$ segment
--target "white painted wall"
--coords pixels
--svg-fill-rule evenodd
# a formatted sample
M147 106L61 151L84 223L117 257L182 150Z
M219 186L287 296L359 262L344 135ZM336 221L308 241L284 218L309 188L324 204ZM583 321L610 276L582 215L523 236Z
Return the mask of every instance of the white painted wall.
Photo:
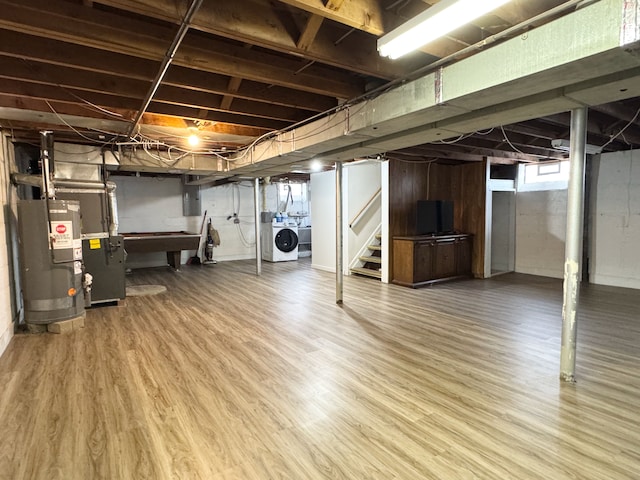
M369 162L352 165L344 164L346 197L347 201L345 209L346 222L350 222L373 196L380 187L381 183L381 170L379 162ZM363 215L358 223L348 230L346 241L347 247L346 252L348 256L347 265L354 259L362 247L375 231L381 222L381 204L382 198L380 194Z
M566 219L567 209L567 190L550 190L531 192L518 192L516 198L516 272L557 278L563 278L563 270L565 250Z
M9 148L12 148L7 139L3 135L0 139L0 200L2 207L0 210L0 356L4 353L13 335L14 329L13 319L16 318L12 306L12 299L13 292L12 287L13 281L10 260L10 253L9 244L11 237L9 230L10 220L12 209L8 193L10 188L9 175Z
M312 225L312 266L319 269L334 272L336 263L335 254L336 245L335 241L336 231L335 212L336 208L335 195L335 170L311 174L310 187L311 213Z
M595 159L593 171L597 176L595 207L592 217L593 229L590 274L590 282L600 284L640 289L640 150L603 154L600 159Z
M380 187L381 183L381 164L377 162L369 162L352 165L345 164L343 168L344 246L345 257L344 259L345 273L348 273L348 267L351 260L355 257L362 246L381 222L381 197L376 200L372 207L364 216L361 222L353 229L349 228L348 222L352 219ZM324 270L335 272L335 251L336 247L335 238L335 170L312 174L310 187L311 195L312 243L313 247L312 266Z
M181 180L176 178L124 177L115 176L111 178L117 185L116 191L118 200L120 232L181 231L200 232L202 216L185 217L182 213L182 191ZM247 182L239 185L235 184L201 189L202 212L207 211L207 219L210 217L221 238L221 245L214 250L214 259L220 261L255 258L255 242L253 192L253 183ZM151 253L147 254L130 254L127 260L127 267L134 268L166 265L166 256L162 253ZM241 223L236 225L226 217L237 212ZM182 254L183 264L195 252L189 251Z

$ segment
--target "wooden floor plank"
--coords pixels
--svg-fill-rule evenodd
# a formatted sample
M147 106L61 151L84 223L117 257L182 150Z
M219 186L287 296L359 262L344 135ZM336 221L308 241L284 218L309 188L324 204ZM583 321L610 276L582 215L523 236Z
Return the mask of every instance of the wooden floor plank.
M135 270L128 283L165 285L168 292L155 296L127 298L126 306L90 309L85 328L66 335L16 335L0 361L0 479L115 479L363 479L640 479L640 409L640 296L637 291L590 285L582 287L579 319L577 385L561 384L558 379L561 324L562 285L559 280L512 274L488 280L469 280L414 290L353 277L345 278L345 305L336 306L334 275L313 269L307 261L264 264L262 277L256 277L253 261L225 262L209 268L186 265L180 273L162 269Z

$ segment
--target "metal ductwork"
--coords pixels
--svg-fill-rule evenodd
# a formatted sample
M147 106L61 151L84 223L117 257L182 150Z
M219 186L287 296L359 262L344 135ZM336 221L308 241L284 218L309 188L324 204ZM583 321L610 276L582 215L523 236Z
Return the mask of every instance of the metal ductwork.
M73 243L73 271L82 271L82 285L78 284L76 276L73 287L77 290L83 288L87 305L121 300L125 298L124 249L124 238L118 235L118 214L115 182L100 180L101 175L96 172L95 179L73 178L84 175L81 168L62 168L63 161L54 168L52 138L44 131L41 154L42 176L19 173L12 174L12 183L40 188L42 200L20 201L22 245L35 245L39 250L37 258L45 258L48 250L41 248L42 240L39 232L35 241L25 237L30 232L48 231L49 251L56 255L61 244L56 238L56 228L71 230L67 223L56 216L61 208L55 205L71 205L67 210L77 213L78 220L74 232L78 234ZM25 251L22 264L28 269L22 274L28 281L22 289L34 297L33 285L42 283L33 272L35 268ZM61 319L66 312L44 313L41 317L29 312L29 323L47 323ZM45 204L41 209L45 217L37 216L39 202ZM56 173L67 178L55 178Z
M118 219L118 213L116 193L116 184L112 182L108 181L106 184L108 201L110 217L109 232L110 236L114 237L118 235L118 230L119 226Z
M94 191L98 192L106 191L108 202L109 224L109 236L117 236L119 227L116 191L117 187L115 183L110 181L104 182L85 180L54 180L50 184L54 191L58 189L69 190L86 190L88 194ZM44 181L42 176L18 173L13 173L12 178L13 184L25 185L34 187L43 188Z

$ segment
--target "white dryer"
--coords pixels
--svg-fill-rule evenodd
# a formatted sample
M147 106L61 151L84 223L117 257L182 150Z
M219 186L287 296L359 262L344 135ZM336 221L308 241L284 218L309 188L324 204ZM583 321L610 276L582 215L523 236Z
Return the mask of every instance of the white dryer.
M276 221L275 219L270 223L262 223L261 230L262 256L263 260L271 262L290 261L298 259L298 227L296 222L293 220Z

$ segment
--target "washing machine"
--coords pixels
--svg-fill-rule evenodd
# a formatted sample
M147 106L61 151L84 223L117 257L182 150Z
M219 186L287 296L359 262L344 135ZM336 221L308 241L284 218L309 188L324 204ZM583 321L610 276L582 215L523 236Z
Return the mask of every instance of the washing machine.
M298 260L298 227L295 220L289 220L277 221L274 218L271 223L263 223L261 227L262 259L271 262L276 262Z

